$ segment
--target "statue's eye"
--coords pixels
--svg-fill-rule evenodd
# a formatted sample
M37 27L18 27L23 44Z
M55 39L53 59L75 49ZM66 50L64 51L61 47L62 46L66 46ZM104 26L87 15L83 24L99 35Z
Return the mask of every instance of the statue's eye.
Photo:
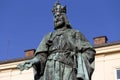
M55 15L54 17L56 18L58 16Z

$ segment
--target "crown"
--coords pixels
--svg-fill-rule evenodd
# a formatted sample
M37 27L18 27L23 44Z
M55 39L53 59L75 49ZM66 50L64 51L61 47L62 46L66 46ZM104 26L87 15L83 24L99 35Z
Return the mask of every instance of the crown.
M58 13L66 13L66 6L62 6L59 2L58 0L53 7L53 11L52 9L53 14Z

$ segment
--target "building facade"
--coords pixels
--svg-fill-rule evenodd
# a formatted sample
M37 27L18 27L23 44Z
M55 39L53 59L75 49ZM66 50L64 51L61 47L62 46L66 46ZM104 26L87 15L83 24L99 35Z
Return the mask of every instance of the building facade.
M103 38L103 36L101 37L97 38L99 37L96 38L98 39L96 42L94 38L94 40L95 44L94 42L95 46L94 46L96 51L95 62L95 70L92 77L92 80L120 80L120 41L115 42L107 43L107 38L104 37L104 39L100 39Z
M92 76L92 80L120 80L120 41L116 42L107 43L107 37L105 36L102 36L94 38L94 47L96 51L95 62L95 70ZM20 59L11 60L7 61L0 62L0 79L3 80L34 80L33 68L28 69L30 70L26 70L22 72L21 72L16 68L17 64L24 62L24 61L29 59L33 57L30 57L34 54L35 50L33 49L29 50L26 50L25 53L27 57Z

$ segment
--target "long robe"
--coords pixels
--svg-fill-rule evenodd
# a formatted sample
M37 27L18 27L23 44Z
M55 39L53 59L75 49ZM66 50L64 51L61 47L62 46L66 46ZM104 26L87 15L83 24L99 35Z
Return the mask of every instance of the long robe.
M59 29L55 31L51 33L50 33L44 37L37 49L36 52L35 57L39 57L40 59L40 66L37 66L35 70L35 75L40 76L34 80L78 80L78 78L82 80L91 80L91 76L94 70L94 63L95 51L91 45L82 33L77 30L70 29L62 30ZM38 79L39 78L41 79Z

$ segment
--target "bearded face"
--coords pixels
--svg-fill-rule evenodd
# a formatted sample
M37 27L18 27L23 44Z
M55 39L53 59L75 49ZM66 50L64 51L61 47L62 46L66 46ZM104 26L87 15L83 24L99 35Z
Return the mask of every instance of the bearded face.
M64 27L65 23L65 19L63 15L59 13L56 13L54 16L54 25L55 29L56 29Z

